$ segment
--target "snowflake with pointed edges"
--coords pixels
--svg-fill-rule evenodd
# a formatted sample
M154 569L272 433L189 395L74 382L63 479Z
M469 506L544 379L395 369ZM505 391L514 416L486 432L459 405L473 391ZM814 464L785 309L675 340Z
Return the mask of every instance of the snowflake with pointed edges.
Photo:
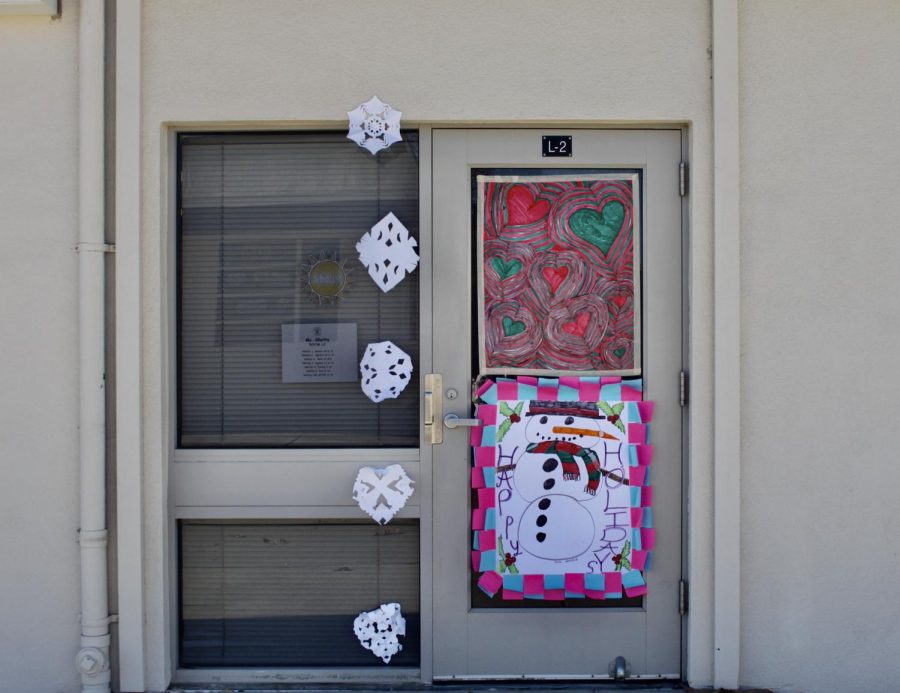
M349 120L349 129L347 137L374 155L379 151L402 139L400 131L400 120L402 113L393 109L391 106L380 101L376 95L367 102L362 104L352 111L348 112Z

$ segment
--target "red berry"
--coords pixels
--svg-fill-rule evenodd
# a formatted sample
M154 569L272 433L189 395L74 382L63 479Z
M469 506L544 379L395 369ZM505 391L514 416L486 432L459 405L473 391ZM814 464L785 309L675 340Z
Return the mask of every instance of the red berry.
M518 423L521 419L519 415L514 413L510 416L510 419L511 423Z
M620 417L617 415L612 415L607 417L607 419L610 423L614 424L618 421Z

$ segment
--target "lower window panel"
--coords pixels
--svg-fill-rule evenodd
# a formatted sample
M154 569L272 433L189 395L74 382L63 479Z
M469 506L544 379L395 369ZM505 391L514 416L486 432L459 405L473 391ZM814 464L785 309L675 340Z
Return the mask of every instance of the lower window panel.
M384 667L382 661L361 645L354 634L353 621L360 612L374 609L383 603L398 602L406 621L406 636L399 639L404 649L391 659L390 667L416 667L420 662L419 533L418 520L395 520L383 528L373 523L331 521L271 522L180 521L179 525L180 577L180 666L185 667Z

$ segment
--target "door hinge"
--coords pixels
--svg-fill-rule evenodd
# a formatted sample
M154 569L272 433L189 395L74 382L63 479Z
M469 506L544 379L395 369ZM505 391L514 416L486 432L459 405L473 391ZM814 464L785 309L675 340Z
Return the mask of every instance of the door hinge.
M682 579L679 582L679 615L685 615L688 611L688 586L686 581Z
M689 388L688 375L685 371L681 371L679 377L679 398L680 406L682 407L687 406L689 394L688 390Z
M689 182L689 171L687 162L681 161L679 164L679 194L682 198L688 194Z

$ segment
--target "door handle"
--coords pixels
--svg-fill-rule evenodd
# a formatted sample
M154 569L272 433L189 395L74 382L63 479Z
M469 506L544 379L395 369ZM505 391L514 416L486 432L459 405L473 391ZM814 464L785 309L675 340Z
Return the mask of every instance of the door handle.
M484 424L480 419L474 418L460 418L457 414L450 413L443 417L444 426L445 426L449 429L453 429L459 427L480 427Z
M442 399L443 395L442 378L441 374L426 374L424 386L423 417L424 436L425 442L432 445L441 444L443 429L440 423L442 412Z

